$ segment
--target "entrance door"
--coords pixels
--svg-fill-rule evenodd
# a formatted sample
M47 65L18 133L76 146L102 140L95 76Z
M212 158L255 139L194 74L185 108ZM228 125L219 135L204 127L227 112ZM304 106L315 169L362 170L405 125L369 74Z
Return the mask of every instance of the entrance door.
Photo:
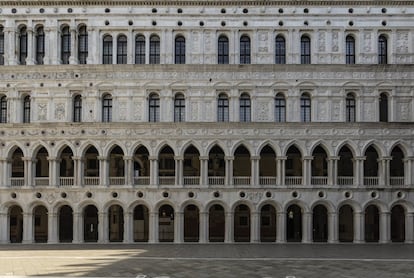
M87 242L97 242L98 240L98 209L93 205L88 205L84 210L83 216L84 218L84 241Z
M212 242L224 242L225 238L225 215L224 208L220 205L213 205L209 210L209 241Z
M149 215L148 208L143 205L139 205L134 208L134 225L133 223L134 229L133 227L134 235L134 241L137 242L147 242L149 237L149 232L148 234L149 226Z
M234 217L234 241L237 242L250 242L250 210L248 206L241 204L235 208Z
M169 205L163 205L159 210L159 241L162 242L173 242L174 240L174 209Z
M260 237L262 242L275 242L276 240L276 212L275 208L271 205L264 205L261 210L260 225Z
M23 234L23 212L20 206L14 206L9 209L9 238L11 243L20 243L22 242Z
M404 242L405 240L405 212L404 208L400 205L397 205L392 208L391 213L391 238L392 242Z
M288 242L301 242L302 240L302 212L300 207L296 205L290 205L287 211L287 233L286 238Z
M198 242L199 240L199 225L200 227L199 218L199 210L197 206L193 205L189 205L185 207L184 212L184 242Z
M48 213L47 209L43 206L38 206L33 209L34 224L34 241L37 243L43 243L47 242L48 238Z
M313 210L313 241L316 242L327 242L328 236L328 219L327 210L325 206L321 205L317 205Z
M121 206L117 205L112 205L108 210L109 235L109 241L112 242L122 242L123 240L124 228L124 221L123 210Z
M366 208L365 213L365 241L368 242L378 242L379 240L379 212L378 208L374 205L371 205Z
M354 239L354 235L353 214L353 210L351 206L349 205L344 205L340 208L339 213L339 241L342 242L352 242Z
M60 208L59 213L59 241L62 242L72 242L73 238L73 211L71 207L67 205L65 205Z

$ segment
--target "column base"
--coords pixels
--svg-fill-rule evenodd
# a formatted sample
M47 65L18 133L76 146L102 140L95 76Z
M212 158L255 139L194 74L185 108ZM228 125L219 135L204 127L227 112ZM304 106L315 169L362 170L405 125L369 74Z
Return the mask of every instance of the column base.
M24 240L23 239L22 244L32 244L35 242L32 240Z
M56 244L60 243L56 240L51 240L46 243L48 244Z

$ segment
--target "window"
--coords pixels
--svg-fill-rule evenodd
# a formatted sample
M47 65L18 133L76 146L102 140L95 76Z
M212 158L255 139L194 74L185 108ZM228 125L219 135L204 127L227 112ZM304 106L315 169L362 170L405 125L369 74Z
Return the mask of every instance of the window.
M135 64L145 64L145 46L146 48L145 37L142 35L137 35L135 39Z
M158 36L154 35L153 34L150 38L150 58L149 63L152 64L160 64L160 39Z
M186 53L185 44L185 38L182 36L177 36L175 40L175 64L185 64L185 51Z
M349 93L346 97L346 122L355 122L356 120L356 109L355 98L353 94Z
M112 45L112 36L108 35L105 35L103 39L103 64L112 64L112 50L113 52Z
M245 35L240 38L240 64L250 64L251 62L251 53L250 38L247 36Z
M4 33L3 26L0 26L0 65L4 65Z
M217 118L218 116L218 122L228 122L229 120L229 100L226 94L220 94L218 98L218 113Z
M185 100L184 95L180 94L178 94L175 96L174 105L174 122L184 122L185 120Z
M149 98L149 122L159 122L160 110L160 100L158 95L156 94L151 94Z
M276 37L275 44L275 63L278 64L285 64L286 62L286 44L285 39L283 36L279 35Z
M79 64L85 64L87 63L88 51L88 35L87 28L86 26L82 26L79 28L78 39L78 58Z
M381 93L379 103L379 118L380 122L388 122L388 98L386 94L385 93Z
M346 38L346 64L355 64L355 40L352 36L348 35Z
M31 100L30 96L25 96L23 100L23 123L30 123L31 105Z
M378 64L387 64L387 39L384 35L380 35L378 41Z
M82 100L81 95L76 95L73 100L73 122L81 122L82 108Z
M124 35L119 35L117 41L117 64L127 64L127 37Z
M71 53L71 37L70 30L68 26L64 26L66 27L63 27L61 35L61 56L62 64L69 64L69 60Z
M35 57L37 65L38 64L42 64L44 63L45 49L45 38L44 29L41 25L41 27L38 27L36 31L36 57Z
M102 122L111 122L112 120L112 96L109 94L105 94L107 95L104 95L102 103Z
M310 122L311 120L311 100L309 95L307 94L303 94L300 99L301 111L301 115L300 113L301 118L301 122Z
M284 95L279 93L279 94L276 95L275 100L275 121L278 122L285 122L286 120L286 103Z
M229 41L227 37L223 35L221 35L218 39L218 64L229 64Z
M1 96L0 99L0 123L7 123L7 100L6 96Z
M301 37L301 64L311 64L311 41L309 37L304 35L304 36Z
M24 26L20 28L19 37L19 62L21 65L25 65L26 64L27 52L27 30L25 26Z
M249 95L244 93L244 94L241 95L240 100L240 122L250 122L251 120L251 104L250 97Z

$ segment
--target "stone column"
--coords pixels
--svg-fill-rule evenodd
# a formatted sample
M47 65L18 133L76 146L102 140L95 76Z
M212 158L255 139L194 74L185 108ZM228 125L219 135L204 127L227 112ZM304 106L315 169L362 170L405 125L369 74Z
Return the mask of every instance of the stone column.
M176 156L174 157L175 161L175 185L178 186L182 186L184 185L183 178L183 163L184 157L182 156Z
M175 211L174 226L174 243L181 243L183 242L184 224L184 213L179 211L177 211L176 213Z
M207 243L209 238L209 229L208 231L209 225L208 226L209 217L209 213L207 212L200 212L200 224L199 231L200 229L199 239L199 243Z
M100 182L100 186L105 186L106 188L109 184L108 181L108 176L109 168L108 161L107 157L103 156L98 156L97 158L99 161L99 168Z
M225 185L233 185L233 163L234 157L232 156L225 156L225 175L226 173L225 181Z
M8 213L6 212L0 212L0 244L4 244L9 243L9 230L8 217Z
M337 184L338 175L337 172L337 166L338 160L341 158L338 156L332 156L327 159L328 163L328 185L331 185L336 186Z
M285 183L285 161L287 160L287 156L282 156L280 157L276 157L277 176L277 185L284 185Z
M158 212L150 212L149 223L149 243L157 243L159 242L158 225Z
M135 62L135 54L134 50L135 38L132 28L130 27L128 31L127 39L128 38L129 38L127 41L127 64L134 64Z
M359 186L363 186L364 184L364 162L366 158L365 156L354 157L354 185Z
M5 60L5 64L12 65L17 65L17 60L16 53L17 55L16 47L17 35L15 27L6 27L4 28L5 40L4 38L5 46L5 54L4 58Z
M259 166L260 156L251 156L251 186L255 186L259 187L260 185L260 181Z
M311 243L312 241L312 234L313 236L312 229L312 212L304 212L302 215L302 242L305 243Z
M71 26L70 29L71 38L70 47L71 54L69 58L69 64L77 64L78 62L77 57L78 57L77 53L76 40L77 39L76 32L76 26Z
M256 211L251 213L251 223L250 221L251 227L251 237L250 242L255 243L261 242L260 241L260 212Z
M83 224L82 213L80 212L74 212L73 215L73 243L79 243L83 242Z
M74 185L77 186L82 187L84 183L83 181L84 167L84 162L82 158L82 157L77 156L73 156L72 158L74 162Z
M125 156L123 157L124 161L124 171L125 185L130 186L134 186L133 169L133 157L131 156Z
M404 176L405 174L404 181L405 179L404 184L408 186L412 186L414 183L414 178L413 180L414 174L414 165L413 160L414 162L414 157L408 157L404 159L403 158L404 166Z
M117 64L117 57L118 53L117 49L117 45L118 39L117 41L117 36L116 34L112 34L112 64Z
M106 243L109 241L108 236L109 238L109 233L108 216L107 212L99 212L98 215L99 219L98 224L98 243Z
M231 243L234 241L233 238L233 229L234 225L233 220L233 212L225 212L225 243Z
M33 170L34 160L30 157L22 157L22 159L24 162L24 185L27 186L33 186Z
M354 212L354 243L362 243L365 241L364 236L364 213L362 212Z
M35 64L34 55L35 51L34 34L33 28L29 27L27 29L27 51L26 64L29 65L33 65Z
M207 156L201 156L199 157L200 161L200 186L208 187L208 163L209 157Z
M391 241L391 237L390 232L391 234L390 216L390 212L381 212L380 215L380 241L378 242L383 243L388 243Z
M392 159L392 157L383 157L380 159L378 159L379 169L379 185L386 186L390 185L390 162Z
M0 187L7 187L7 183L8 185L6 178L8 176L8 172L6 166L4 165L7 165L7 158L0 158L0 171L3 173L0 178ZM0 236L1 238L1 233Z
M156 156L149 156L150 166L150 185L154 186L158 186L158 157Z
M57 229L58 225L57 217L57 213L51 212L49 212L48 215L48 242L46 243L53 244L58 243L58 233Z
M88 36L88 49L87 64L98 64L99 58L98 60L99 55L98 51L94 51L97 49L95 48L100 49L101 46L98 43L98 32L95 32L95 28L91 27L88 24L87 28Z
M302 184L308 186L312 185L311 184L311 178L312 174L311 167L311 163L313 159L313 156L304 156L303 159L303 179Z
M44 29L44 36L45 40L44 47L44 52L45 54L43 60L43 64L48 65L46 64L50 64L50 48L49 44L50 40L50 28L45 26Z
M55 157L47 157L47 159L49 162L49 185L53 187L57 187L59 186L58 175L58 167L57 158Z
M126 243L132 243L133 241L133 235L132 231L133 227L133 213L129 212L125 212L127 213L124 213L124 225L123 242Z
M28 212L23 212L23 238L22 243L27 244L33 243L34 241L33 224L33 215L31 212L27 213Z
M277 233L276 234L276 242L281 243L285 243L286 241L286 213L282 211L278 211L277 213L276 224Z
M337 243L338 241L338 218L336 212L329 212L328 215L328 242L331 243Z
M414 213L412 212L408 212L407 214L406 212L405 227L405 243L414 243Z

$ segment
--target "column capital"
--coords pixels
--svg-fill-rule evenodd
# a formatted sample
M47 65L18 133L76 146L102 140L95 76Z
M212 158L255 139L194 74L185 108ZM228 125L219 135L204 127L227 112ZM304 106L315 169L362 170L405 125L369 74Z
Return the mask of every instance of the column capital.
M209 160L209 156L199 156L199 160Z
M340 160L340 156L330 156L326 158L328 159L326 160Z
M313 160L314 158L314 156L303 156L303 160Z
M286 156L278 156L274 159L282 161L283 160L287 160L288 157Z
M22 158L23 161L29 161L34 162L37 160L32 157L27 157L25 156L23 157Z
M174 156L174 159L179 161L180 160L184 160L184 156Z
M106 156L97 156L97 159L103 161L109 160L108 159L108 157Z
M251 156L250 159L253 160L260 160L261 157L259 156Z
M234 160L235 157L233 156L225 156L224 159L227 160Z
M55 156L52 157L48 156L47 159L49 161L54 161L61 160L59 159Z
M150 160L154 160L152 161L157 160L158 160L158 156L149 156L148 159Z
M357 156L353 158L355 159L353 160L361 161L365 161L366 160L366 156Z
M133 160L133 156L123 156L123 159L126 160L124 161Z
M379 157L378 161L390 161L394 158L391 156L381 156L383 157Z
M72 160L80 160L78 161L83 160L83 157L79 156L72 156L72 158L71 156Z

